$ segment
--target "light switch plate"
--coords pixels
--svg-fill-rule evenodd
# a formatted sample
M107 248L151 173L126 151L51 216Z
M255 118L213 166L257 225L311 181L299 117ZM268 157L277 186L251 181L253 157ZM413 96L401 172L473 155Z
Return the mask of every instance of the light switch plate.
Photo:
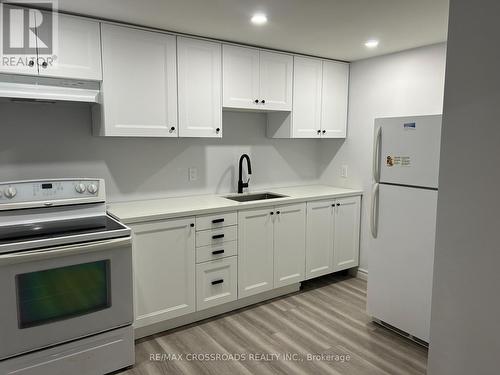
M188 168L188 180L191 181L196 181L198 178L198 169L195 167L192 167Z
M342 165L341 170L341 177L343 178L347 178L348 174L348 166L346 165Z

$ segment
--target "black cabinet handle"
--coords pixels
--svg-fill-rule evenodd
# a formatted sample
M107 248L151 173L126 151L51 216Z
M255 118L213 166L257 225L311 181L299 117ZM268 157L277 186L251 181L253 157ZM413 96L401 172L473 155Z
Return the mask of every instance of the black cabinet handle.
M171 132L175 131L175 127L173 125L170 129L170 131L173 131Z
M28 66L31 67L35 66L34 65L34 61L32 60L28 62Z
M335 205L339 206L342 204L338 203Z
M261 100L261 103L264 104L265 104L265 100Z
M274 212L270 212L270 215L274 215Z
M218 250L216 250L212 251L213 256L214 255L223 254L225 251L222 249Z
M214 235L213 234L212 239L217 239L224 238L224 234L219 234L218 235Z
M255 98L254 103L258 104L260 102L258 101L260 100L256 99Z
M47 68L48 64L45 60L41 65L42 65L43 68Z
M321 134L321 130L317 130L317 134Z
M278 211L275 213L279 215L280 213L280 211Z
M216 133L219 133L220 132L220 128L216 128Z
M215 224L224 222L225 219L223 218L218 218L220 219L216 219L212 220L212 223Z
M191 222L190 227L194 227L195 225L196 224L192 223Z
M324 130L323 129L322 134L325 134L326 132L326 130Z
M210 283L213 285L215 285L223 283L225 281L222 279L218 279L220 280L215 280Z

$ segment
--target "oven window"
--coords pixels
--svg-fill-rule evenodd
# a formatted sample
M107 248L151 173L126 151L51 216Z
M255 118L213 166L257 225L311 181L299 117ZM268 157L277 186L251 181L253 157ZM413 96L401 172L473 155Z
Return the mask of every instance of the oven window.
M88 263L75 265L16 275L19 318L19 327L22 329L86 314L110 307L110 283L109 260Z

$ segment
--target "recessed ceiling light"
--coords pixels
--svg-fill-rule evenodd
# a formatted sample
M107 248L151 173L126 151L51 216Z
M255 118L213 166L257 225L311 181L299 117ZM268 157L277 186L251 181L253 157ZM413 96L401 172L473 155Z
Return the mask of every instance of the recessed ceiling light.
M375 48L379 45L379 41L375 39L371 39L365 42L365 46L368 48Z
M265 14L261 13L257 13L252 16L251 21L253 24L260 25L267 23L267 17Z

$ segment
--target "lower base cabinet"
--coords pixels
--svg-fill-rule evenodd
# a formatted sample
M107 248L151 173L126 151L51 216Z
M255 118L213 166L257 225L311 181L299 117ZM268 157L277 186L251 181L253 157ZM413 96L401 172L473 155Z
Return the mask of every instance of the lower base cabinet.
M304 280L358 266L359 256L360 214L361 196L354 196L335 199L266 207L212 215L155 221L131 225L133 232L133 252L135 328L141 328L275 289L299 283Z
M237 256L233 256L226 258L197 264L196 275L197 311L201 310L225 303L233 301L237 299Z
M190 225L195 222L193 218L158 221L131 225L133 232L133 255L135 328L141 327L181 316L195 311L195 227Z

